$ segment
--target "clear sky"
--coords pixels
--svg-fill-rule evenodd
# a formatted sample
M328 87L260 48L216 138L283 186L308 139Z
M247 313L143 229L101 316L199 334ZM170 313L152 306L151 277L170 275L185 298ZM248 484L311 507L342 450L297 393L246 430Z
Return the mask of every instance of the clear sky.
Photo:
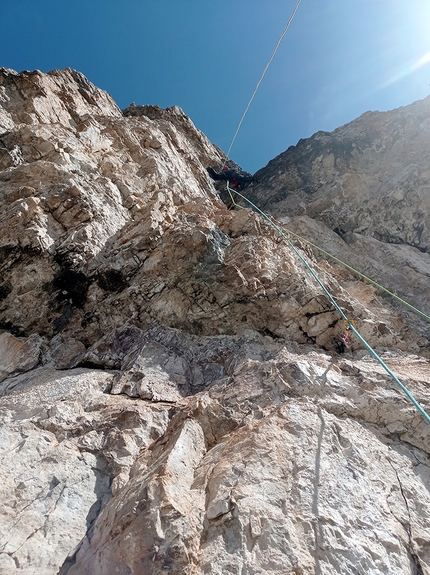
M0 0L0 65L20 71L38 69L46 72L56 68L72 67L84 73L93 83L109 92L122 109L131 104L156 104L163 107L179 105L212 141L226 151L255 86L296 4L295 0L42 0ZM367 110L389 110L426 97L430 92L430 0L303 0L254 100L232 149L231 157L245 169L254 172L288 147L320 130L330 131L354 119Z

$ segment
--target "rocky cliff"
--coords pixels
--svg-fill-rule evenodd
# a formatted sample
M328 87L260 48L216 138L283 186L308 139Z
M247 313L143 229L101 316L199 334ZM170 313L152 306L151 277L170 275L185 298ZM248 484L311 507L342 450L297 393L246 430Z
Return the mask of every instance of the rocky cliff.
M1 472L0 573L27 575L273 574L421 574L430 572L430 427L379 364L353 338L345 354L338 353L339 334L345 329L338 312L295 254L266 221L249 209L229 210L221 200L204 167L222 162L222 155L178 108L133 105L121 112L111 98L74 70L20 73L4 69L0 73L0 270L0 362ZM317 231L323 244L341 245L345 253L380 271L380 260L372 246L396 251L400 261L415 262L412 276L425 285L428 232L425 176L417 159L404 164L402 201L408 215L403 222L380 195L355 187L356 203L343 191L355 161L370 180L378 168L365 144L375 134L363 124L354 137L353 123L347 129L351 145L327 144L333 136L319 134L290 152L294 160L275 159L260 175L260 184L248 190L254 200L295 226ZM424 329L340 266L318 258L303 242L294 242L359 330L427 410L430 406L429 342ZM414 105L405 116L425 127L417 142L425 141L426 102ZM399 139L411 158L420 153L405 131L410 124L399 122ZM428 289L411 293L417 303L428 306ZM405 187L413 162L416 176L413 190ZM387 160L380 170L401 180ZM389 112L391 125L406 112ZM317 180L325 187L322 193L312 187ZM393 289L409 291L400 280Z
M356 120L330 133L320 132L290 148L257 173L263 184L253 188L249 197L282 220L291 230L304 236L394 291L430 316L430 299L428 286L430 278L430 132L430 96L409 106L387 112L367 112ZM430 335L427 323L423 328Z

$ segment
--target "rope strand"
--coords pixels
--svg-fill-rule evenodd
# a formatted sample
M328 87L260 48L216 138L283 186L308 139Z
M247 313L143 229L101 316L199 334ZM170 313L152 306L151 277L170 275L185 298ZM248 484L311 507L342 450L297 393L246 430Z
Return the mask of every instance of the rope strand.
M296 238L322 253L355 274L376 287L410 309L413 312L430 322L430 316L418 309L408 302L367 276L322 248L309 240L293 232L284 226L281 228L288 234ZM239 208L243 207L235 202L233 197L229 190L229 194L233 205Z
M289 19L287 24L278 40L274 50L261 76L251 97L241 118L228 150L227 154L227 158L229 158L232 147L239 132L242 124L252 102L266 73L270 65L273 60L282 40L286 33L292 21L301 2L301 0L298 0L292 14Z
M317 282L341 316L343 320L347 323L353 332L392 378L400 388L406 395L428 423L430 424L430 416L415 398L388 367L375 351L360 334L355 327L353 322L349 320L312 268L306 260L288 238L278 225L273 222L270 217L247 198L236 190L232 190L227 181L227 188L230 194L232 192L240 197L252 207L283 237Z
M401 298L364 274L354 268L315 244L295 233L283 226L283 229L289 234L306 243L310 246L319 251L343 266L365 280L392 297L407 307L415 313L426 319L426 320L430 322L430 316L421 311L405 300Z

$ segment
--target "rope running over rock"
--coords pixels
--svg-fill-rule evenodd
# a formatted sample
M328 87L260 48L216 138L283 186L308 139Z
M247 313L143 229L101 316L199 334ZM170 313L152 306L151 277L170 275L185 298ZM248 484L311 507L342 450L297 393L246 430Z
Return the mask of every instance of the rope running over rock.
M416 408L422 415L426 421L430 424L430 417L429 415L406 387L401 382L374 350L361 335L354 326L354 322L349 320L317 275L310 265L288 238L279 226L273 222L271 218L246 197L236 190L231 189L227 181L227 188L231 197L233 198L232 193L236 194L246 202L262 216L282 237L304 265L322 289L335 308L352 331L380 364L406 395Z

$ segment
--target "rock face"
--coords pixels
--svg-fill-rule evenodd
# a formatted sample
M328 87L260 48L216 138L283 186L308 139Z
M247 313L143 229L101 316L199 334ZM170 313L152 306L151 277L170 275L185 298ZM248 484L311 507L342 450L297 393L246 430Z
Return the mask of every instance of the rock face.
M409 301L430 316L428 285L430 277L430 172L428 160L430 152L430 96L424 100L390 112L367 112L356 120L330 133L320 132L290 148L257 173L262 185L253 188L250 196L259 206L280 218L293 231L307 238Z
M2 69L0 76L0 267L0 438L1 470L0 573L30 575L273 574L430 574L430 425L355 337L342 355L338 339L345 327L338 311L295 254L268 223L250 209L228 210L217 194L204 168L222 162L222 155L179 109L132 105L121 113L111 98L74 70L22 73ZM303 242L294 242L364 337L428 411L430 407L429 342L426 333L350 273L315 256ZM273 213L285 217L283 207L295 194L303 206L288 214L295 229L309 225L330 245L346 241L330 229L330 208L312 190L317 167L333 188L347 181L336 160L313 160L312 140L303 156L294 150L294 167L278 157L261 173L259 186L248 189L256 203L264 197ZM348 215L337 195L324 195L337 203L342 236L417 258L414 273L425 284L428 226L420 215L421 233L408 219L393 245L382 230L389 230L392 214L383 200L356 192L357 202L350 207L367 231L348 228ZM375 133L364 128L342 155L365 165L370 179L372 154L362 151ZM415 202L416 214L426 211L424 178L422 174L411 199L405 191L404 205ZM397 113L412 120L426 101ZM414 298L428 306L428 291ZM359 255L369 268L377 260ZM408 159L418 153L411 141ZM293 193L284 201L286 184Z

